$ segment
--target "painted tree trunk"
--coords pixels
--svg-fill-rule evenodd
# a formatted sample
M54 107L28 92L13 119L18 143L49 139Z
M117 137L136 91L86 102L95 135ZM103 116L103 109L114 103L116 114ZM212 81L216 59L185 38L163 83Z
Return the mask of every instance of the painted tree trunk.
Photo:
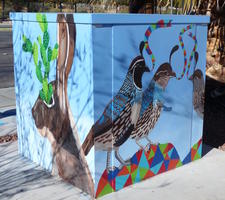
M73 61L74 54L76 33L75 26L72 14L58 14L57 20L58 24L58 32L59 54L57 62L56 75L56 80L52 83L54 92L53 95L53 105L49 108L39 97L37 100L32 110L32 114L39 132L43 137L47 137L51 144L53 155L53 162L60 176L67 181L86 192L92 195L94 194L94 187L92 179L84 154L82 150L72 117L67 95L67 82Z

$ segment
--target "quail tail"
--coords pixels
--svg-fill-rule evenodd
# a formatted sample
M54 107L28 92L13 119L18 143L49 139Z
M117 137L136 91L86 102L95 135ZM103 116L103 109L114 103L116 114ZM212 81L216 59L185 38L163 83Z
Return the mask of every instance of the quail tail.
M94 144L94 134L93 129L91 129L88 134L85 140L82 145L82 149L83 149L85 155L87 155L93 146Z

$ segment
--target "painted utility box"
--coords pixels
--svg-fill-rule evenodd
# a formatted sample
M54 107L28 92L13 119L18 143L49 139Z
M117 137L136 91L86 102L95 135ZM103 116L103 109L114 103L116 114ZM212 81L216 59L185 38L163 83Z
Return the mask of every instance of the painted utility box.
M97 198L148 178L183 165L201 157L204 107L204 99L207 29L210 17L202 16L105 14L85 14L11 13L11 19L13 23L13 35L14 57L19 153L37 163L54 174L58 174L65 180L77 187Z

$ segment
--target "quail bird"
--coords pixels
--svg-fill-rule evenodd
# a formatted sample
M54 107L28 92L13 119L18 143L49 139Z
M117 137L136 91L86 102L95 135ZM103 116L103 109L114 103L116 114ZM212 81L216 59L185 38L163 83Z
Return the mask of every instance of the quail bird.
M164 106L163 105L163 100L162 96L163 92L167 86L169 81L171 77L176 77L176 73L172 70L171 63L171 58L173 53L179 49L178 45L177 45L172 48L170 55L169 62L170 63L165 63L160 66L155 73L153 78L150 82L148 87L143 93L142 100L142 104L139 118L135 128L132 132L130 137L135 140L137 145L141 147L141 149L145 149L144 148L139 142L140 139L146 138L148 142L147 146L153 144L149 138L148 139L148 134L151 132L158 120L160 116L161 111Z
M189 80L192 81L193 85L193 103L194 109L201 118L203 119L204 115L204 104L205 88L204 77L202 71L200 69L196 69L192 75L190 76ZM195 60L197 66L198 58L198 54L199 53L195 52Z
M93 145L95 145L96 150L100 150L107 151L107 156L106 169L110 171L110 159L112 151L115 150L115 155L116 159L123 165L130 164L123 160L119 153L119 148L129 137L133 129L135 128L140 112L142 100L142 75L146 72L150 71L146 65L142 53L144 46L144 42L141 42L139 47L141 55L134 58L130 65L125 79L119 91L108 104L105 109L103 113L100 117L95 123L92 127L82 145L85 155L88 154Z

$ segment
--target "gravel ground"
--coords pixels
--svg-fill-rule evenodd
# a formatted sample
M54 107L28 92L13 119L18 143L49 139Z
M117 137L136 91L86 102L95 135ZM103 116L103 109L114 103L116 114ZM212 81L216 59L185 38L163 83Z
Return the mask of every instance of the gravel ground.
M0 144L3 143L16 141L18 138L17 139L17 134L14 134L10 135L0 136Z

